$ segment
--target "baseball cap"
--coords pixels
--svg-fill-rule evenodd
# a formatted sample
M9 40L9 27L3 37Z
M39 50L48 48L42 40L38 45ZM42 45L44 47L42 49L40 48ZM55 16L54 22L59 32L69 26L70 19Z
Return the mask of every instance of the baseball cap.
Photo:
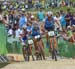
M32 18L34 18L33 14L31 17Z

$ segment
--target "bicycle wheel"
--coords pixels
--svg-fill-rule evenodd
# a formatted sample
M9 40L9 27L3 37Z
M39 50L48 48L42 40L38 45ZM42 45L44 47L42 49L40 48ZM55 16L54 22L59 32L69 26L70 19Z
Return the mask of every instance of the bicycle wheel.
M52 50L52 59L56 59L54 60L57 61L57 51L54 47L54 37L52 40L53 49Z
M55 48L54 50L54 56L56 62L57 60L57 52Z

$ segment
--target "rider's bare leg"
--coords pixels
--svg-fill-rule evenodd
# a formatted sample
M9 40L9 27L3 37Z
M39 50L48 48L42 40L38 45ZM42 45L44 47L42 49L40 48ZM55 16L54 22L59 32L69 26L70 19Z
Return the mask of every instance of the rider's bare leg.
M54 59L54 53L53 49L54 41L53 42L54 37L51 37L50 40L50 50L52 55L52 59Z
M45 56L44 49L44 45L42 39L40 39L40 43L39 41L41 48L41 54L44 60L45 60Z
M48 43L49 37L47 31L46 33L46 39Z
M22 48L23 56L25 59L25 54L24 47Z
M29 48L30 52L30 53L32 57L33 61L35 60L32 52L32 47L33 49L32 45L33 44L29 45L30 50Z
M54 48L52 46L52 42L53 38L50 38L50 49Z
M54 36L54 49L57 49L57 43L56 36Z
M26 60L26 55L25 46L23 46L22 50L24 59Z
M35 51L36 60L38 60L38 52L37 47L38 49L37 43L38 43L36 39L34 39L34 43Z
M52 49L52 45L54 44L54 47L56 49L57 48L57 40L56 40L56 36L53 37L53 38L50 38L50 47ZM54 43L52 44L52 43Z

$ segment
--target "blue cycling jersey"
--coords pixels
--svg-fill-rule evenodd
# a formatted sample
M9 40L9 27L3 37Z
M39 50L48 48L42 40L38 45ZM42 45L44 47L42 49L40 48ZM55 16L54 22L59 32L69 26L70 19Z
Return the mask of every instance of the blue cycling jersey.
M45 29L49 29L53 30L54 28L54 19L52 17L52 21L51 19L49 22L48 17L45 22Z
M27 39L27 37L25 36L21 39L24 41L28 40Z
M39 27L35 28L33 26L32 32L32 36L40 35L40 31Z

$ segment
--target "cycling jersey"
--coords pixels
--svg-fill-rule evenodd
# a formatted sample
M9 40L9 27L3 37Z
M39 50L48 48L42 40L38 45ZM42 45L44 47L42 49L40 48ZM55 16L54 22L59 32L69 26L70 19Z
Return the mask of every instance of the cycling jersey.
M54 30L54 20L53 17L51 21L48 20L48 17L45 22L45 28L47 31Z
M27 29L28 32L32 31L32 26L28 26Z
M22 33L23 37L22 35L22 40L25 41L27 40L27 33L28 35L27 31L25 31Z
M21 40L26 41L27 39L27 37L25 36L21 38L23 39Z
M40 31L39 27L34 28L33 26L32 32L32 36L40 35Z

